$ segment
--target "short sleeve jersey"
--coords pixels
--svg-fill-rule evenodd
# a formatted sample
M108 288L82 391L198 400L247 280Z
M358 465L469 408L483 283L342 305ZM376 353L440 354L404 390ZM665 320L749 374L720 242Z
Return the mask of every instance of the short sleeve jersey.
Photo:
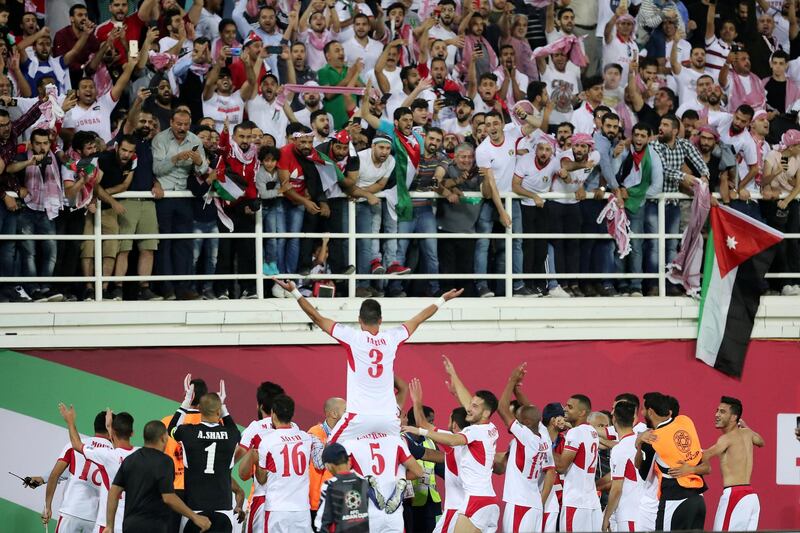
M198 424L180 425L174 430L173 437L182 444L184 452L185 478L185 502L192 510L228 510L232 509L231 490L231 471L236 447L240 439L240 433L234 424L227 425L202 423Z
M84 455L74 451L72 445L68 442L57 460L68 464L67 468L69 472L69 480L63 496L60 512L81 519L92 521L96 518L99 500L99 490L103 483L103 477L100 466L87 459ZM82 439L85 446L103 447L111 450L111 442L101 437L94 437L90 439Z
M391 177L394 171L395 165L395 160L393 156L389 155L385 161L379 165L376 165L372 157L372 149L368 148L357 153L360 161L360 166L358 180L356 184L359 188L369 187L382 179Z
M111 123L111 114L117 103L113 98L110 91L98 97L96 101L87 109L77 105L71 109L65 114L62 127L83 131L90 131L95 133L104 141L108 143L112 140Z
M610 450L610 467L613 481L622 480L623 484L622 492L618 506L615 512L617 522L635 521L637 516L643 491L643 485L638 470L635 466L634 461L636 450L635 442L637 437L632 433L621 438L617 444Z
M107 500L111 482L113 481L124 459L134 452L137 448L110 448L103 446L85 446L83 450L84 457L100 466L103 483L100 487L100 496L96 521L97 525L104 526L107 524L106 519L107 506L104 504ZM120 518L116 523L123 524L121 519L124 515L125 498L123 493L123 497L119 502L116 516Z
M733 118L731 114L720 115L717 127L720 137L720 141L731 146L736 157L738 178L737 183L743 179L748 174L750 165L754 165L758 163L758 149L755 141L748 130L744 130L735 135L731 129ZM750 181L747 188L752 191L757 190L756 179Z
M544 166L540 166L535 155L535 151L531 151L516 158L515 175L522 178L522 188L530 192L541 194L549 192L553 183L553 177L560 169L560 160L556 157L552 157ZM527 206L534 206L535 202L531 199L525 198L521 200L521 204Z
M309 469L312 468L311 459L312 436L294 427L274 429L266 433L258 446L259 466L268 471L265 487L265 511L309 511Z
M171 512L162 499L162 495L174 493L174 468L173 463L169 456L158 450L145 447L134 452L124 460L117 473L112 484L123 488L127 502L123 524L123 530L151 531L158 531L162 524L168 522Z
M552 192L575 193L584 184L592 172L593 168L584 168L569 172L570 184L561 179L556 179L553 181ZM559 166L561 160L567 159L574 162L574 155L572 150L568 150L559 156ZM600 160L600 155L597 151L593 151L588 154L588 158L597 164ZM572 198L560 199L553 200L559 203L566 204L575 204L579 200Z
M346 348L347 354L347 412L395 417L397 413L397 405L394 393L394 376L393 367L397 350L410 336L408 330L402 326L381 331L375 336L366 331L335 323L332 328L330 335Z
M564 450L575 451L574 461L568 469L564 477L564 484L562 500L564 506L586 509L600 509L600 503L597 495L595 483L595 473L597 468L599 440L597 432L591 425L584 423L571 429L566 433Z
M259 420L256 420L250 423L246 429L242 432L239 446L247 451L253 449L258 450L261 442L269 432L275 430L270 417L266 417ZM253 486L254 484L253 496L264 496L266 493L266 486L261 484L253 477ZM292 427L298 428L293 422Z
M504 141L496 146L488 135L476 150L476 163L479 168L491 168L499 192L511 192L516 159L517 141L524 136L519 126L507 125L504 131Z
M547 452L549 445L539 436L534 434L532 430L515 420L510 427L509 431L513 437L510 443L503 492L503 501L536 509L542 509L541 495L539 491L538 481L547 459Z
M215 92L210 99L203 101L203 109L204 117L212 118L215 122L215 128L217 132L221 132L224 126L225 119L228 119L229 124L233 125L241 123L244 119L245 103L241 96L240 91L236 91L227 96Z
M412 457L404 438L393 436L382 433L371 433L347 442L346 448L350 455L354 472L364 476L374 476L377 480L379 492L388 498L395 490L397 479L405 476L405 468L403 464Z
M538 480L540 494L543 490L545 479L545 475L548 470L555 470L552 441L546 427L540 421L539 430L540 436L547 446L546 456L543 468ZM559 511L559 504L556 487L557 478L553 487L544 505L544 512L557 514Z
M466 498L463 484L459 476L459 464L462 454L468 451L462 446L451 447L446 445L439 444L437 445L444 454L444 459L445 473L444 477L445 485L445 509L459 509ZM440 431L443 433L451 433L447 431Z
M289 180L292 187L299 195L304 196L306 192L306 186L304 170L297 158L297 154L293 143L288 143L280 149L281 156L277 164L278 170L284 170L289 172Z
M461 454L459 466L460 474L466 496L495 496L492 481L492 472L498 436L498 430L492 422L485 424L478 424L466 427L459 433L465 437L467 450Z

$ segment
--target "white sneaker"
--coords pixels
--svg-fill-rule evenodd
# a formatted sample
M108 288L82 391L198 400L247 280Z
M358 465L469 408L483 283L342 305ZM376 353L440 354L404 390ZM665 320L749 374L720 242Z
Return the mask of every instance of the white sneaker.
M795 296L800 295L800 286L794 285L795 286L789 285L785 285L782 289L781 294L784 296Z
M28 302L32 301L32 299L21 285L17 285L16 287L15 285L15 290L19 299L19 301Z
M548 295L555 298L569 298L572 296L566 292L561 286L557 286L553 289L550 289Z
M276 283L275 283L272 288L271 290L273 297L278 298L286 298L286 291Z

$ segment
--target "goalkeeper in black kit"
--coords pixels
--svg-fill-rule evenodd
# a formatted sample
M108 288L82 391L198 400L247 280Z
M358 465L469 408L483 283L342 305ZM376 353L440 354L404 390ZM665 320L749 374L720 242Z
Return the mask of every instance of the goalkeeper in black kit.
M321 491L320 504L315 523L315 529L319 532L354 533L369 533L369 521L368 514L370 486L366 479L352 472L349 456L344 446L338 443L331 443L323 450L322 461L333 476L323 484Z

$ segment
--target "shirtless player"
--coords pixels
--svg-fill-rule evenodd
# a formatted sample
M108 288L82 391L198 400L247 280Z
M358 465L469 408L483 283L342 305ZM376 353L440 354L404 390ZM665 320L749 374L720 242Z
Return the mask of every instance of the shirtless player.
M748 428L742 419L742 404L740 400L730 397L722 396L715 415L715 427L724 432L713 446L703 452L702 462L694 467L683 466L669 471L670 475L678 476L692 473L703 474L709 471L708 461L714 456L719 456L724 488L715 517L713 529L719 531L753 531L757 530L760 507L758 496L750 485L753 463L753 446L764 447L764 441L760 435Z

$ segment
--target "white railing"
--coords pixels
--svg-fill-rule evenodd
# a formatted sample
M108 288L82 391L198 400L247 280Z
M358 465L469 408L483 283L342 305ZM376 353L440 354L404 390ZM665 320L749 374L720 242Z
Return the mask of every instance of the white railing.
M400 277L389 274L322 274L316 275L280 274L281 279L348 280L348 293L354 296L357 280L423 279L484 280L505 280L505 295L513 294L513 280L540 279L658 279L659 296L666 295L666 281L665 260L667 239L681 239L682 233L666 234L665 208L667 200L691 200L690 196L680 193L662 193L655 198L658 202L658 233L631 233L631 239L658 239L658 273L529 273L513 274L512 251L513 239L612 239L607 233L513 233L512 228L507 228L505 233L356 233L356 202L348 202L348 233L265 233L259 211L255 217L255 231L251 233L213 233L110 235L101 235L101 210L99 200L94 215L94 235L24 235L0 235L0 240L94 241L94 276L0 277L0 283L68 283L93 281L96 301L102 300L102 284L106 282L153 281L255 280L258 299L264 299L263 281L269 277L263 274L263 239L268 238L320 238L327 235L330 239L348 239L348 264L356 265L356 239L503 239L505 243L505 272L493 274L407 274ZM102 276L102 241L107 240L227 239L255 239L255 273L243 274L219 274ZM502 193L506 212L513 218L512 200L523 198L513 193ZM113 196L117 199L134 198L154 198L150 192L125 192ZM563 193L547 193L538 195L546 200L559 199L574 199L574 195ZM195 198L190 191L166 191L165 198ZM439 195L433 192L411 192L411 198L441 199ZM800 272L767 274L767 278L799 278ZM800 239L800 233L786 233L786 239ZM479 192L466 192L465 197L483 197ZM753 194L752 199L760 199L761 195ZM612 194L606 193L603 198L608 199Z

